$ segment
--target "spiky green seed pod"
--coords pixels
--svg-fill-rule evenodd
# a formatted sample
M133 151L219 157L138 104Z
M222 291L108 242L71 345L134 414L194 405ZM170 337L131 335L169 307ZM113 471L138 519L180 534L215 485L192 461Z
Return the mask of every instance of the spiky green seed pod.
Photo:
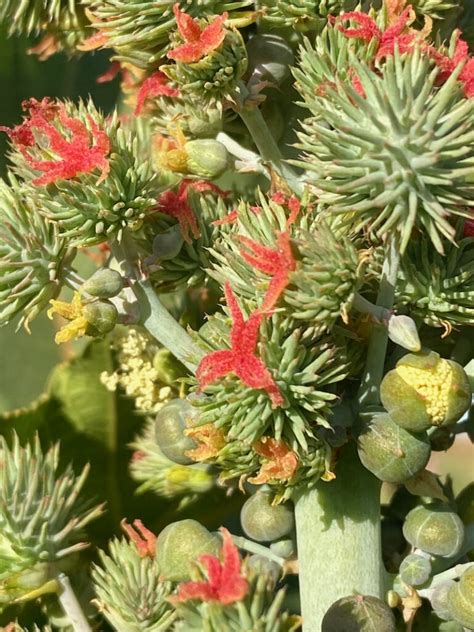
M324 617L322 623L321 632L334 632L338 631L351 632L369 632L373 630L380 632L395 632L396 629L394 616L390 608L380 599L370 596L356 595L352 595L338 600L329 608Z
M404 537L409 543L427 553L438 556L449 557L455 556L461 549L464 539L464 526L458 515L447 506L438 503L432 505L416 507L407 514L403 527Z
M107 136L110 146L105 158L108 164L108 172L100 178L97 168L87 172L79 172L70 179L58 179L46 187L33 184L29 187L29 197L35 200L39 211L58 227L60 235L67 239L69 244L82 247L104 242L113 235L120 237L123 228L137 230L149 212L155 209L158 190L157 177L147 159L142 157L144 152L139 143L138 135L119 121L117 113L107 119L90 102L75 105L70 102L64 104L67 115L77 123L81 122L91 133L91 120L95 122L101 133ZM15 172L29 184L38 177L38 173L29 165L21 151L14 149L10 157L15 166ZM51 151L44 135L39 134L34 147L28 147L29 152L37 161L51 160ZM63 137L71 138L71 131L56 118L51 121Z
M225 39L222 44L215 50L205 55L198 61L186 63L179 61L172 65L161 66L162 71L178 86L180 91L185 97L192 98L196 95L210 103L219 103L226 97L231 95L246 72L248 60L245 44L241 34L236 28L226 29ZM178 37L173 43L177 45L182 43Z
M161 577L177 582L189 580L191 576L192 565L197 562L201 555L206 554L217 556L221 548L221 540L218 535L212 534L196 520L187 519L171 523L163 529L158 536L156 548L156 558Z
M67 263L75 254L67 248L66 241L59 236L57 227L48 222L38 213L35 203L23 194L16 180L11 177L10 186L4 181L0 179L0 326L10 322L16 315L20 315L20 325L24 324L27 329L30 321L36 317L60 291Z
M470 566L463 574L460 579L450 590L448 596L448 607L454 619L466 628L470 629L474 629L474 566Z
M250 564L244 563L243 569L249 585L246 595L241 601L226 605L213 601L202 602L197 600L192 600L177 605L177 611L180 619L175 626L176 632L200 632L204 629L209 632L241 632L245 630L258 630L262 632L293 632L300 628L301 618L283 611L285 596L285 588L275 591L275 580L273 571L259 562L254 569Z
M42 452L38 437L25 447L21 446L18 437L14 434L12 447L0 436L0 547L2 560L0 571L0 601L8 600L9 588L15 589L15 600L21 597L17 591L22 587L24 595L40 588L39 584L54 576L53 565L58 573L58 565L64 557L88 547L83 540L85 525L100 516L103 510L102 505L92 508L81 500L80 494L88 473L87 466L77 478L70 465L59 475L59 445L53 446L47 453Z
M320 223L314 231L299 234L296 244L300 259L295 271L290 275L290 286L284 296L285 303L289 305L293 317L298 320L303 320L318 324L321 332L330 329L341 315L345 318L350 310L355 294L361 283L361 269L359 255L353 244L343 236L338 238L326 223Z
M103 299L111 298L119 294L123 288L124 282L123 278L118 271L107 268L100 268L81 286L80 291L95 297Z
M321 20L331 14L337 15L339 12L353 10L357 4L357 0L265 0L260 6L265 9L264 13L263 20L273 27L282 28L287 27L291 27L299 31L304 31L316 29L325 23Z
M406 430L417 432L425 430L432 426L448 426L458 421L470 406L472 395L468 378L463 368L456 362L442 358L434 351L424 352L416 354L407 354L398 361L396 368L388 372L383 379L380 390L382 404L395 422Z
M141 632L145 630L152 632L163 632L169 629L176 617L173 607L167 599L171 595L172 583L162 580L157 562L150 556L140 557L135 544L124 540L115 539L110 542L109 554L99 551L101 566L94 565L92 575L97 597L95 603L98 608L115 630L121 630L129 632Z
M330 404L338 399L333 387L347 376L347 368L344 349L336 346L331 340L323 338L314 344L307 344L303 339L303 329L290 330L284 320L276 314L262 323L257 351L278 386L284 401L281 406L273 407L269 396L263 389L251 389L232 373L221 379L206 386L203 391L210 396L194 402L200 411L201 424L213 423L219 428L225 429L228 438L253 443L263 435L271 436L278 440L283 439L292 449L300 445L304 451L308 449L308 439L314 435L315 425L329 426ZM200 331L200 338L209 350L226 348L229 342L229 323L222 314L210 318Z
M176 27L176 21L172 11L176 0L162 0L158 3L154 0L85 0L84 3L89 7L92 17L93 26L107 36L108 44L115 52L115 59L126 62L143 69L149 69L157 67L170 45L169 35ZM204 17L238 9L251 5L251 0L180 0L178 3L181 9L194 17ZM137 22L141 26L137 30Z
M327 86L323 96L303 94L306 104L315 115L304 123L299 146L304 152L303 160L295 162L307 169L314 184L322 191L319 199L329 205L331 212L344 214L345 221L358 228L367 227L375 238L385 239L398 233L400 240L400 251L404 251L415 227L427 235L439 252L443 252L442 236L453 241L456 232L449 220L456 216L469 216L473 205L474 177L474 149L468 139L472 131L474 104L472 99L465 98L458 82L459 68L441 88L435 87L439 71L427 57L417 50L401 57L397 51L375 72L350 55L350 63L366 95L362 97L349 81Z
M399 573L402 581L410 586L418 586L425 583L431 575L432 570L429 558L416 554L408 554L403 560L400 566Z
M192 464L193 460L186 455L186 452L197 447L195 442L185 434L186 429L195 426L199 420L198 410L190 403L186 400L180 399L175 399L166 403L158 412L155 419L155 436L157 443L164 455L172 461L179 464L186 465Z
M53 45L56 50L65 50L70 53L75 50L75 46L89 34L86 28L88 22L80 0L44 0L40 3L36 0L25 0L21 2L14 0L2 0L0 7L0 22L7 24L9 35L17 34L26 35L43 33L55 39Z
M130 467L132 478L140 483L136 493L143 493L147 491L151 491L164 498L180 498L180 507L187 505L198 499L200 494L207 492L215 485L216 476L209 471L209 466L201 464L190 465L186 466L177 464L164 456L156 443L154 422L152 421L145 428L143 434L135 439L131 446L135 451Z
M405 430L395 423L388 414L377 414L358 437L358 450L359 456L364 466L382 481L397 483L402 483L413 477L425 467L429 459L430 453L430 445L426 433L415 435Z
M452 244L446 245L446 256L441 255L434 251L426 239L410 244L402 260L395 302L397 308L408 309L412 315L422 319L427 324L433 327L444 327L447 332L453 327L464 325L474 325L474 238L466 238L459 241L457 245Z
M259 542L269 542L280 538L290 533L294 526L294 514L291 508L284 504L272 505L272 494L264 491L258 491L246 501L241 510L240 517L242 527L247 536Z

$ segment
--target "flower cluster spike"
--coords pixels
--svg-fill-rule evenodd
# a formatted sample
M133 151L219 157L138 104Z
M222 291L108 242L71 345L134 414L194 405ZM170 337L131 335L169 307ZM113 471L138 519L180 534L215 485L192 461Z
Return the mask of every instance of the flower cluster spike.
M172 97L177 97L180 95L179 90L170 86L167 78L162 72L157 71L144 80L141 85L138 93L135 111L135 115L140 115L144 106L146 100L158 97L159 96Z
M160 580L160 572L155 559L149 556L141 556L134 543L116 539L109 544L109 554L100 551L100 565L94 565L92 576L97 597L94 604L116 630L127 630L127 632L163 632L171 628L176 618L176 613L168 600L172 589L171 583Z
M255 312L245 321L230 284L226 282L225 289L226 300L233 322L230 337L231 348L212 352L204 357L199 366L196 375L201 389L218 379L232 373L238 376L244 384L251 388L266 391L274 407L282 406L284 400L274 379L262 360L255 353L258 342L259 331L263 316L261 312Z
M125 227L136 231L142 224L144 219L156 206L156 198L158 193L157 176L141 144L141 139L135 129L125 121L119 121L117 114L107 119L90 102L77 104L46 101L39 104L40 114L36 113L36 104L31 112L32 124L28 121L11 131L12 148L11 159L14 171L32 190L31 195L36 200L39 211L56 225L60 234L68 239L70 245L87 246L103 242L114 234L120 235ZM50 160L52 147L48 140L49 135L59 143L61 138L65 139L64 151L71 154L71 160L62 161ZM71 137L72 127L82 137L76 147ZM90 143L90 134L96 135L94 130L98 130L97 145ZM48 188L34 185L38 183L49 181ZM38 176L37 168L46 170L43 176ZM97 167L102 170L102 176L98 180ZM41 131L47 125L46 137ZM85 130L89 130L87 140ZM40 129L36 128L37 121Z
M73 255L73 251L68 251L65 240L60 237L56 226L48 222L38 213L37 204L34 198L26 196L15 179L11 177L10 186L4 181L0 179L0 326L10 322L16 315L20 315L20 327L23 323L28 330L29 323L48 305L49 300L58 294L62 286L65 264Z
M156 443L154 420L146 425L142 435L138 436L131 445L134 451L130 466L131 477L140 484L137 490L139 494L151 491L163 498L173 498L180 499L180 508L188 505L197 500L201 494L210 490L215 485L215 475L209 471L209 466L200 464L192 465L179 465L165 457Z
M299 146L304 152L304 160L296 162L308 170L321 192L320 200L330 206L330 212L343 214L353 227L358 229L367 226L371 234L381 239L398 233L403 253L415 229L425 231L439 252L443 251L442 235L452 241L456 233L451 223L455 216L469 217L473 203L473 185L470 180L474 171L474 151L467 139L472 132L472 116L474 101L464 97L457 83L460 68L440 87L436 87L438 72L430 59L419 50L401 56L398 52L388 58L382 68L376 72L354 59L352 64L362 84L366 97L361 97L351 85L343 84L328 89L325 95L310 97L305 90L304 95L314 116L304 122Z
M206 569L207 579L203 581L192 581L179 584L176 595L172 597L172 603L178 603L193 600L208 602L217 602L224 605L232 604L243 600L248 592L248 583L241 571L241 562L238 550L233 542L230 534L227 529L223 528L221 530L223 540L222 549L222 561L212 555L202 555L199 561Z
M396 296L396 306L400 309L407 309L411 315L422 319L426 324L436 327L443 327L447 333L454 327L465 325L474 326L474 237L467 237L460 240L457 245L447 244L445 256L434 252L427 239L411 244L402 260Z
M15 433L10 447L4 438L0 436L0 531L2 535L0 543L2 566L0 574L0 603L11 602L14 598L21 599L22 574L30 572L32 591L36 575L44 564L49 567L45 580L54 577L54 569L64 557L81 550L88 546L82 539L84 535L84 527L103 513L103 506L92 507L81 499L81 492L90 468L85 467L80 475L76 477L70 465L60 475L59 471L59 445L54 446L46 452L42 451L38 436L29 444L23 447ZM24 584L22 593L27 593L28 584Z
M169 34L176 28L176 20L173 9L176 4L193 18L204 18L228 11L236 11L252 4L252 0L208 0L204 3L200 0L182 0L178 3L174 0L132 0L85 0L93 26L107 37L106 46L114 50L114 58L148 70L155 70L159 65L162 58L170 48ZM140 28L135 27L139 21Z

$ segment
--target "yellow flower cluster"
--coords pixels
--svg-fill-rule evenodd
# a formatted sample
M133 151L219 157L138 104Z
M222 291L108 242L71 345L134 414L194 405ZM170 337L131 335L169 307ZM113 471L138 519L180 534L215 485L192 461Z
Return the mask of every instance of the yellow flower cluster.
M450 365L446 360L440 359L435 368L431 369L423 369L406 365L400 365L395 369L405 382L413 387L426 401L426 410L431 419L433 425L440 425L445 419L448 408L448 399L451 387L453 370Z
M162 405L172 398L172 389L168 386L164 386L159 383L157 372L153 365L153 356L157 349L148 336L137 328L131 327L122 334L118 336L113 346L117 353L118 369L112 373L102 372L101 381L109 391L114 391L120 386L128 396L134 398L136 407L139 411L148 414L156 413Z

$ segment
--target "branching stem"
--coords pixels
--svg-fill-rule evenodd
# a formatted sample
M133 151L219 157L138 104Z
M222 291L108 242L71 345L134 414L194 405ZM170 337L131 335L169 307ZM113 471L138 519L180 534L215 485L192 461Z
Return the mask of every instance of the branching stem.
M58 597L61 605L65 613L69 619L74 632L93 632L85 616L73 590L68 577L64 574L60 574L57 579L60 589Z
M232 540L237 547L243 550L245 550L251 553L263 556L270 560L276 562L280 566L284 566L286 560L282 558L274 553L269 548L240 536L236 536L232 535Z

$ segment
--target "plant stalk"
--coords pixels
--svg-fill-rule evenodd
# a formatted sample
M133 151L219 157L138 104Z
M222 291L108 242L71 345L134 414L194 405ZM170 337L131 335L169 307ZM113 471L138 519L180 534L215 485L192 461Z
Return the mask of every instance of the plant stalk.
M380 506L380 482L360 464L354 444L345 449L337 466L336 479L330 482L319 481L315 489L302 495L296 502L295 511L299 568L300 595L304 632L320 632L324 614L337 599L357 593L382 598L384 591L384 571L381 559Z
M73 590L68 577L63 573L58 576L57 581L60 587L60 591L58 597L61 605L65 613L69 619L74 632L93 632L85 616Z
M194 342L186 331L171 315L161 302L149 280L139 272L137 251L131 237L124 232L121 242L115 242L110 246L116 259L131 282L132 289L137 299L140 312L140 324L146 328L150 334L154 337L194 374L204 353Z

